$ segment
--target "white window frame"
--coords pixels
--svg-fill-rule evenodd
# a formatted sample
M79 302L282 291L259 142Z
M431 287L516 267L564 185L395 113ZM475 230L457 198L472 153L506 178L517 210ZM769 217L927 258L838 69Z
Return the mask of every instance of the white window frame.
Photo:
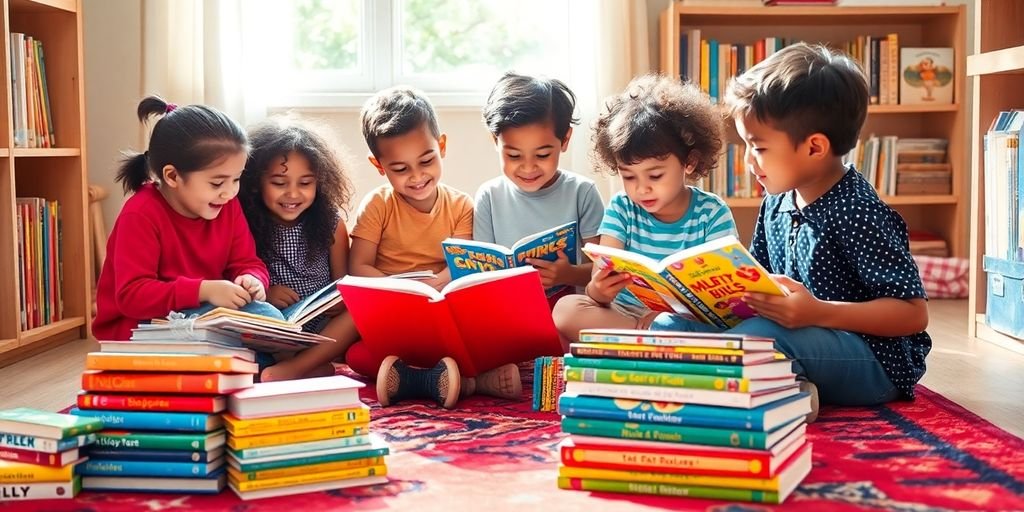
M269 109L302 108L324 110L348 110L361 107L369 97L377 91L399 84L408 84L428 92L434 105L439 107L477 109L485 103L488 91L473 87L458 87L452 77L443 74L410 76L402 74L399 50L401 46L402 11L395 8L402 0L362 0L363 27L360 44L360 71L354 74L337 71L312 71L299 73L299 81L309 85L299 90L277 90L268 93L266 104ZM567 71L570 65L569 50L569 1L564 2L566 26L563 33L566 40L554 57L562 61ZM256 3L260 9L273 9L277 2L266 4ZM274 18L265 14L259 18L267 22Z

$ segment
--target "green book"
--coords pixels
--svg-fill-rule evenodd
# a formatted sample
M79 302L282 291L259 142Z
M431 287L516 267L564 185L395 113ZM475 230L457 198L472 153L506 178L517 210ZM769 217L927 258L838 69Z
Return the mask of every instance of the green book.
M584 358L568 356L563 361L564 365L569 367L643 371L648 372L678 373L683 374L755 379L760 378L777 378L792 375L792 362L788 360L782 360L750 366L722 365L715 364L619 359L593 358Z
M717 499L731 501L742 501L775 504L780 504L780 497L777 492L724 488L720 488L654 483L602 480L581 478L558 477L558 486L562 489L603 492L685 497L705 499Z
M131 451L136 450L161 450L208 451L224 444L226 439L224 430L220 429L209 433L198 433L190 434L176 433L150 432L104 431L98 434L96 444L107 449Z
M706 375L692 375L688 374L593 368L566 367L565 372L566 381L652 386L729 391L748 392L749 380L729 377L722 377Z
M389 454L389 448L379 440L375 440L369 447L355 447L342 449L335 453L302 457L294 457L294 454L261 458L265 462L246 462L239 459L232 454L228 454L228 463L240 472L249 472L326 463L385 456Z
M28 408L18 408L0 411L0 432L53 439L62 439L98 431L103 428L103 423L98 419L44 411Z
M771 433L713 428L677 426L660 424L652 424L565 417L562 420L562 430L567 433L581 435L637 440L746 448L767 450L777 439Z

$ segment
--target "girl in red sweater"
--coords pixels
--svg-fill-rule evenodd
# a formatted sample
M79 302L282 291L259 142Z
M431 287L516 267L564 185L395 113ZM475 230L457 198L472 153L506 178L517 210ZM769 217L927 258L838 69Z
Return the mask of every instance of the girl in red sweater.
M236 196L247 157L247 139L243 130L223 113L201 105L178 107L152 95L141 101L136 112L141 122L156 116L147 152L127 154L117 175L126 192L135 192L122 207L108 240L107 254L97 287L97 312L92 331L98 340L130 340L132 330L141 322L207 304L237 309L255 300L265 300L269 282L267 269L256 253L254 242Z

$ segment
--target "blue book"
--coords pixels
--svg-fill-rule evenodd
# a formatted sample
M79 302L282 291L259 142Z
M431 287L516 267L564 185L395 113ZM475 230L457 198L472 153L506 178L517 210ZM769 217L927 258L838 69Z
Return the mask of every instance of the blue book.
M90 460L80 465L82 476L135 476L168 477L196 477L207 476L223 466L226 458L222 457L212 462L188 463L153 461L106 460Z
M759 407L748 409L634 400L587 396L563 395L559 400L559 413L567 417L626 422L644 423L767 432L786 424L810 412L810 397L806 392Z
M91 491L110 491L137 492L143 489L148 493L197 494L219 494L223 489L226 482L226 470L222 468L202 477L183 478L143 477L121 476L87 476L82 479L82 488Z
M215 448L209 451L150 450L139 450L133 451L105 449L93 446L86 454L93 460L115 460L132 461L198 463L206 463L220 458L224 453L224 447Z
M709 49L709 95L713 103L717 103L719 96L719 44L717 40L713 39L708 39Z
M210 432L222 427L223 422L220 414L152 412L80 409L75 407L68 412L76 416L97 418L101 420L107 429L126 430L193 432Z
M497 244L479 241L450 238L442 241L442 249L453 281L462 277L481 272L528 266L527 259L539 259L549 261L556 261L558 251L564 252L571 265L578 262L577 247L577 223L573 221L520 239L510 248ZM564 285L546 290L549 296L564 290Z
M286 321L302 325L317 317L337 304L343 301L337 286L340 280L330 282L322 288L282 310L281 312Z

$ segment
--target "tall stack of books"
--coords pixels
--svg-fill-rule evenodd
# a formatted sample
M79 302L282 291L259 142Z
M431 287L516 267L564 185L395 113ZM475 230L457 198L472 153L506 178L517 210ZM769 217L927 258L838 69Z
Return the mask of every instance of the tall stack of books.
M572 435L562 443L558 485L564 489L782 503L811 470L811 446L805 439L805 418L810 409L810 395L800 392L789 360L781 359L774 350L774 340L733 335L622 330L584 330L565 359L566 390L559 402L563 431Z
M135 342L101 342L101 352L88 354L82 384L84 392L78 396L78 406L71 413L101 419L105 426L81 471L85 490L196 493L217 493L224 489L225 477L224 445L226 437L220 412L224 410L228 393L252 386L257 367L252 351L202 342L139 343Z
M79 453L81 448L95 441L97 432L104 426L99 420L26 408L18 408L0 411L0 502L6 501L69 498L75 497L81 488L81 480L76 469L87 459Z
M364 385L342 375L291 381L261 383L230 396L225 422L228 433L228 470L229 486L242 500L248 500L384 483L387 470L384 459L389 452L387 445L369 432L370 409L359 401L358 390Z

